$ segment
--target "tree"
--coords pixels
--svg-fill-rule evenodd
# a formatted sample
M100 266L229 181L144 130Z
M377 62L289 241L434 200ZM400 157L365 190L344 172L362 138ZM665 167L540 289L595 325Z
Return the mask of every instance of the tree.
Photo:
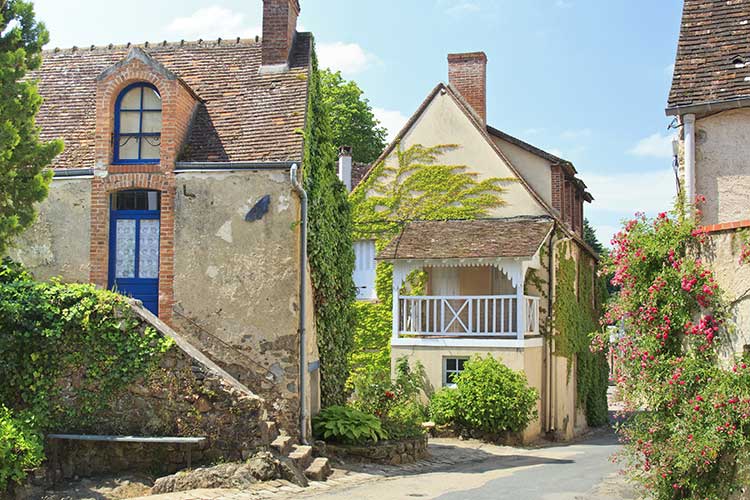
M42 101L34 81L25 78L28 72L40 68L42 47L49 39L48 32L42 23L36 21L32 4L22 0L0 1L0 255L5 252L12 239L30 225L35 219L35 205L46 197L52 174L43 170L63 149L62 141L40 142L39 131L34 119Z
M594 229L587 218L584 218L584 241L593 249L599 254L602 255L606 252L606 250L597 237Z
M321 70L320 74L322 99L331 121L334 142L335 146L351 146L353 150L353 160L357 162L369 163L375 160L383 150L386 144L387 131L374 116L372 109L367 99L363 97L363 92L355 82L344 80L339 71L334 73L329 70Z

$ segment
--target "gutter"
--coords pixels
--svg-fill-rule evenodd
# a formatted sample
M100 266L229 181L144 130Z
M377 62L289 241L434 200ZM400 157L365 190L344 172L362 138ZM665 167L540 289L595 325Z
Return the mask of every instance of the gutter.
M293 188L300 195L301 207L300 262L300 287L299 292L300 304L299 327L300 336L299 343L300 355L299 378L299 390L300 418L299 424L300 440L302 444L308 444L307 437L308 417L306 397L307 375L306 322L306 284L307 240L308 196L297 177L298 167L296 163L290 166L290 178Z
M296 163L292 161L276 161L272 162L175 162L175 172L184 171L194 171L198 170L209 171L248 170L287 170L292 168Z
M742 97L733 99L717 101L710 101L704 103L670 107L665 110L666 116L676 116L690 114L696 114L705 115L717 113L728 110L750 107L750 97Z
M93 176L94 172L94 168L79 168L77 169L53 169L53 177L56 178L84 177L88 177Z

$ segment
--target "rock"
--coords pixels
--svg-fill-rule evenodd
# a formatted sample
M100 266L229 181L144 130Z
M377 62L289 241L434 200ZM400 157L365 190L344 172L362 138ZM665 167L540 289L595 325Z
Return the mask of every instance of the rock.
M297 467L293 460L287 457L279 457L281 478L290 482L298 486L305 487L309 484L304 474Z
M252 456L246 463L229 463L186 471L157 479L152 490L152 494L157 494L184 491L195 489L212 488L245 489L259 481L268 481L280 478L291 480L287 476L294 476L291 472L286 470L286 467L269 452L260 452ZM297 470L297 474L303 474Z
M325 481L332 472L328 459L323 457L319 457L314 459L312 463L305 471L305 476L309 479L315 481Z

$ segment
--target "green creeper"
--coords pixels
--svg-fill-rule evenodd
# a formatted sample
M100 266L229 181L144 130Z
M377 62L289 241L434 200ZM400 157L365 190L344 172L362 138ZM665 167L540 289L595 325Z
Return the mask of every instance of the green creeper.
M41 61L41 48L49 39L48 32L42 23L36 22L32 3L20 0L0 1L0 77L0 255L4 253L12 240L35 220L35 204L43 200L47 195L52 173L43 169L64 149L62 142L57 140L44 143L39 141L39 130L34 121L42 101L37 91L36 83L26 78L27 72L39 68Z
M384 149L386 144L386 130L377 120L367 99L363 97L363 92L354 81L346 81L338 71L334 73L329 70L320 70L321 94L323 104L330 118L333 136L333 142L335 146L351 146L353 150L353 161L367 163L374 161Z

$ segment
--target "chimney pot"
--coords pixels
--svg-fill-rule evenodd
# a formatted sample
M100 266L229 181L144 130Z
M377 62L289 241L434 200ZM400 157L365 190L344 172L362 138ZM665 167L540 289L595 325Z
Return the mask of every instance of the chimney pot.
M263 0L262 57L262 67L274 67L288 66L289 59L296 33L297 19L300 12L299 0Z
M339 150L338 175L339 179L344 183L348 192L350 192L352 188L352 146L342 146Z
M484 124L486 124L486 75L487 57L484 52L475 52L471 53L448 54L449 76L449 82L462 96L479 116Z

